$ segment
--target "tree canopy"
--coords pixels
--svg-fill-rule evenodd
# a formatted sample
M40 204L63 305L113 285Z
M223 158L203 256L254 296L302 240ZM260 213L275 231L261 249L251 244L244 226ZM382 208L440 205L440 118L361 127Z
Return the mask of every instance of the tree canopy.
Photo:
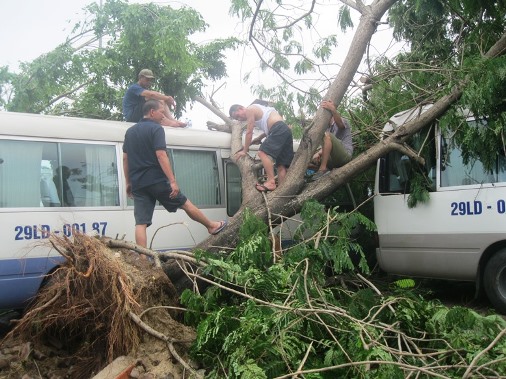
M130 4L121 0L109 0L101 7L94 2L85 8L86 17L75 25L71 33L61 45L31 62L21 63L19 73L10 72L7 66L0 69L0 107L6 110L22 112L69 115L83 117L121 120L121 100L128 85L136 81L138 72L145 67L155 72L157 90L175 97L178 103L178 116L190 99L199 93L206 80L216 80L226 76L225 50L237 47L238 40L231 38L200 44L193 43L191 38L195 33L205 31L208 26L200 14L190 7L176 8L153 4Z

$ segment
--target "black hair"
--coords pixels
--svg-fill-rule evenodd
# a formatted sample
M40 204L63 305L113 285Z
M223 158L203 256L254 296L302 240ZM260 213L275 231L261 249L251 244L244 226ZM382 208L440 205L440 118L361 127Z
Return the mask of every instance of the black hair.
M151 110L158 110L161 106L161 104L159 100L158 100L151 99L146 101L142 108L142 111L144 116L148 115Z
M229 115L232 119L233 118L233 114L241 107L242 107L242 106L238 104L235 104L231 106L229 110Z

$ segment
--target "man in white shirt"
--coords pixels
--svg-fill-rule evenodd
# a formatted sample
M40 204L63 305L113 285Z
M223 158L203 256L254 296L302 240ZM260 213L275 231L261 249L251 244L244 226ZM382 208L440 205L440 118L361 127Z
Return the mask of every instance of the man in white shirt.
M268 179L263 183L256 183L255 188L261 192L274 191L277 187L274 170L274 161L276 165L278 177L278 184L282 183L286 175L287 170L290 165L294 155L293 150L293 138L291 130L280 115L273 107L269 107L258 104L252 104L246 108L240 104L235 104L230 107L229 114L231 118L241 121L247 121L247 126L245 140L243 149L235 154L240 158L248 153L250 144L260 143L263 138L268 137L261 144L258 155L262 163ZM252 140L253 130L255 127L259 128L264 133Z

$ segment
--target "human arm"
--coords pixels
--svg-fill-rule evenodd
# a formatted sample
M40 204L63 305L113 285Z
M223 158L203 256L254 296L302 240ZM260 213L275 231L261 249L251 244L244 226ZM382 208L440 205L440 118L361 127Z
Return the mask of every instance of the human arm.
M169 182L172 189L170 196L172 198L176 196L179 192L179 188L176 181L167 153L165 149L161 150L156 150L156 156L161 167Z
M129 176L129 172L128 159L127 153L123 153L123 168L126 186L126 190L127 196L131 198L133 197L131 188L131 184Z
M259 144L260 144L264 137L265 139L266 135L267 134L263 133L262 134L251 140L251 141L250 145Z
M245 112L246 112L246 118L247 126L245 136L245 140L244 142L243 149L236 154L239 158L248 154L249 148L252 143L253 130L255 125L255 114L253 109L249 108L247 108Z
M175 106L176 104L174 98L171 96L165 95L159 92L145 89L139 94L147 99L151 99L160 100L164 102L169 106Z
M323 100L321 104L322 108L327 109L332 115L332 117L334 121L338 128L344 129L346 127L341 116L337 110L333 102L329 100Z

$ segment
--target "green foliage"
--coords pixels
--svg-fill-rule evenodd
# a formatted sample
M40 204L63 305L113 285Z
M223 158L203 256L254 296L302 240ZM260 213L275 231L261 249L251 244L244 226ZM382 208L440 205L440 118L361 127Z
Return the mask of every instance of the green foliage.
M319 250L323 257L331 262L333 270L336 274L340 274L347 270L352 270L355 268L352 259L358 257L358 266L362 272L367 273L369 272L364 253L361 245L357 243L353 237L356 233L363 228L370 232L375 230L375 225L367 218L358 212L346 213L337 213L333 208L325 212L324 205L315 201L307 201L304 205L301 211L301 217L305 221L299 230L300 235L305 235L312 234L316 237L314 247Z
M413 288L415 287L415 281L412 279L402 279L395 281L393 284L400 288L404 289Z
M350 9L348 6L344 5L339 9L339 26L340 24L341 31L345 32L348 28L353 28L353 23L351 18Z
M362 216L351 214L338 214L331 210L327 213L334 219L329 227L333 234L326 237L320 236L307 244L301 243L284 253L281 260L274 263L266 226L248 211L244 212L239 244L235 250L223 259L204 254L208 263L205 274L213 276L218 283L240 289L254 298L245 300L238 296L232 296L218 287L210 287L202 296L186 290L180 301L193 311L186 313L185 319L189 324L197 326L198 337L193 349L195 355L212 367L223 367L215 364L217 358L221 360L231 377L265 377L272 377L286 371L286 362L296 362L304 355L312 338L321 339L324 331L318 322L301 319L297 312L285 311L283 304L304 308L314 306L307 303L309 297L335 303L341 298L343 302L351 302L349 294L334 292L324 288L325 276L321 274L328 269L341 273L356 269L350 258L342 258L351 253L360 254L360 249L348 235L360 223L371 229L375 226ZM301 229L301 234L322 227L326 219L326 213L317 202L309 202L301 215L307 225L306 231ZM254 299L278 305L280 307L260 306ZM363 272L369 272L365 262L362 258L358 264ZM214 369L209 377L221 377L220 369ZM313 357L312 361L321 363L320 358ZM307 333L313 337L300 338Z
M410 186L410 192L407 200L407 204L409 208L413 208L419 203L424 203L428 202L430 198L431 180L421 173L417 171L415 171L411 179Z
M499 154L504 156L506 149L504 141L506 130L506 55L492 60L482 60L473 63L466 62L468 69L469 84L465 87L462 99L462 107L469 109L478 120L478 124L486 124L486 127L475 127L471 124L463 124L462 119L456 120L459 115L454 113L445 118L442 123L447 130L458 131L455 135L454 142L460 146L463 152L463 158L466 163L473 159L478 158L483 162L485 168L489 170L493 168Z
M206 253L207 271L221 287L211 286L202 295L186 290L181 299L188 309L185 315L186 322L197 327L197 338L192 348L192 354L208 368L207 378L272 378L296 371L303 361L302 369L313 371L303 375L309 378L360 377L369 378L403 378L418 368L449 377L462 377L467 367L478 353L489 346L489 350L479 363L499 375L506 375L506 367L502 364L506 343L504 339L491 343L500 331L506 327L506 321L496 316L483 316L462 307L447 308L437 302L425 300L413 287L414 282L408 279L397 281L391 293L384 296L378 295L376 290L362 286L353 291L331 283L328 276L334 274L328 265L339 252L327 249L333 239L337 239L337 227L349 232L353 229L347 215L326 211L317 203L309 201L302 213L305 232L316 232L314 236L289 249L274 263L265 260L269 246L263 243L267 238L267 228L248 211L244 217L239 252L218 258ZM430 355L406 353L409 351L430 352ZM365 222L366 227L372 228L372 224ZM482 368L475 366L477 374ZM380 362L369 366L370 361Z
M205 31L207 26L201 15L191 8L183 7L179 9L153 4L129 4L121 0L109 0L101 7L95 3L88 5L85 21L78 23L66 41L52 51L30 62L21 65L19 74L12 73L8 76L0 73L1 106L7 110L35 113L62 114L85 117L121 120L122 98L127 86L137 81L137 74L143 68L149 68L155 73L157 80L153 89L174 96L177 100L176 117L184 110L185 104L201 91L204 81L222 79L226 74L224 50L237 47L238 40L234 38L213 41L206 44L196 44L190 41L193 34Z

